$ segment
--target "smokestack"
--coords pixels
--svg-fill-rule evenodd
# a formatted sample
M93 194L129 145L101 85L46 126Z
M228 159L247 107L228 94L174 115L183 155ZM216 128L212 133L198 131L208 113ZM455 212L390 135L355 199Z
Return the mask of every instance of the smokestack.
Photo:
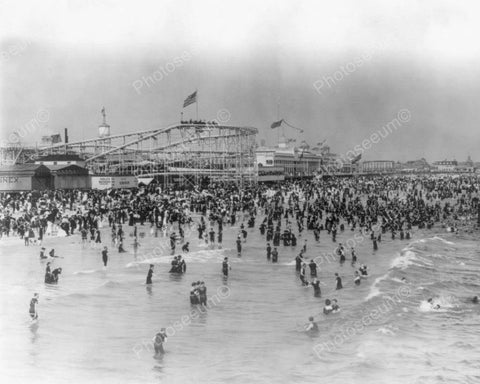
M64 131L64 143L67 144L68 142L68 128L65 128Z

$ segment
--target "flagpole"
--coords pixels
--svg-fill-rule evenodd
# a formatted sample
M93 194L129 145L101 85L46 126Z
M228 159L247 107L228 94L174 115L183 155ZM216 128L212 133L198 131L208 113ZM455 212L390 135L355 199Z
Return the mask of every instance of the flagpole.
M277 121L281 120L280 119L280 98L278 98L277 105ZM280 143L279 140L279 129L277 129L277 143L278 147Z

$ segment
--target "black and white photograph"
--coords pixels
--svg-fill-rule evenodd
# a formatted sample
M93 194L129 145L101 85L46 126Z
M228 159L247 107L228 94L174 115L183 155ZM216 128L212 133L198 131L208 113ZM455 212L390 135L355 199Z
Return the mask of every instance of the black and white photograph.
M0 0L0 313L0 381L11 384L191 384L413 384L480 384L480 43L480 1L467 0Z

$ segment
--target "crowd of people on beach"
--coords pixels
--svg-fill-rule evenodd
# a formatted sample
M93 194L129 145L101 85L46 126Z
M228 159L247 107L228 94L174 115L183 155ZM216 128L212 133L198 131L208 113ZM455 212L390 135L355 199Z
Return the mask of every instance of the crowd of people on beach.
M46 236L55 236L62 230L65 237L80 235L82 246L101 247L103 268L108 266L108 249L102 236L102 228L108 225L111 235L111 245L120 253L131 252L125 245L125 227L133 228L132 252L136 256L140 244L137 237L145 236L145 232L138 233L138 226L150 226L150 236L168 238L172 258L170 273L186 274L186 263L181 254L176 256L178 243L184 255L190 251L189 237L184 233L197 229L198 239L212 248L222 248L224 226L239 228L235 242L236 256L242 257L248 244L248 229L255 228L256 224L265 244L267 262L279 263L285 248L300 249L295 261L295 271L298 275L300 286L313 288L315 297L321 298L318 257L329 257L341 266L350 258L353 287L357 286L368 277L367 266L360 263L354 245L338 243L331 255L312 256L305 233L311 233L315 242L327 241L336 244L338 233L350 231L353 237L362 235L371 241L373 253L377 251L384 235L399 241L412 239L415 229L430 229L435 225L452 232L470 232L479 227L477 222L480 182L472 176L451 177L362 177L349 179L330 178L319 180L288 181L271 185L254 185L241 188L232 183L218 183L202 190L197 187L189 190L171 188L163 190L157 187L127 190L51 191L23 193L4 193L0 195L0 236L21 238L27 246L42 245ZM207 300L205 282L199 281L192 283L190 298L191 305L205 305ZM50 269L50 262L55 257L54 252L47 257L43 246L40 259L48 261L45 274L45 284L57 284L62 268ZM323 310L325 314L336 313L339 309L336 299L327 299ZM231 267L226 256L221 267L224 279L228 279ZM153 284L154 264L149 264L146 281L147 286ZM343 289L342 276L337 272L333 277L336 290ZM30 305L36 318L38 298ZM311 256L306 258L307 248Z

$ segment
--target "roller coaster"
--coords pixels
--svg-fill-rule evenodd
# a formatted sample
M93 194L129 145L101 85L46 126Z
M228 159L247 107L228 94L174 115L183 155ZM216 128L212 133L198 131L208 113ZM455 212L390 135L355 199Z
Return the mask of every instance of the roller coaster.
M34 148L17 145L1 148L2 163L14 164L31 162L49 155L76 155L82 158L91 173L97 175L130 175L155 178L164 177L188 178L195 183L201 178L207 177L213 180L219 179L243 182L253 180L254 176L255 140L258 130L252 127L241 127L200 121L190 122L183 122L158 129L116 135L102 134L95 138L79 141L38 146Z

